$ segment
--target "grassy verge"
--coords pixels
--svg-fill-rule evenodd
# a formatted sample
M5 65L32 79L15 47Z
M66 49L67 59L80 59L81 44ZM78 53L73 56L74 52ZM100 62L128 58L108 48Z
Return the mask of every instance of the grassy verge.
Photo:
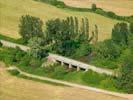
M66 86L66 85L52 82L46 80L42 80L30 77L20 74L18 71L14 70L9 70L8 72L12 75L17 77L26 79L35 81L49 84L56 86Z
M15 56L14 53L15 51L15 54L18 54L15 49L11 49L3 47L0 50L0 60L4 61L7 64L11 65L15 65L20 69L25 72L35 75L41 76L43 77L47 77L60 80L66 81L70 82L84 85L89 86L91 86L108 90L114 91L121 92L122 90L117 89L116 85L116 81L117 81L116 77L108 76L104 74L99 74L90 70L87 72L82 71L82 70L78 72L74 69L68 69L68 66L61 66L58 64L56 64L52 66L45 67L41 67L39 66L41 65L39 64L43 62L41 60L40 63L35 59L34 61L33 58L30 57L28 58L27 54L21 55L24 54L19 52L19 55ZM41 81L39 80L33 79L31 78L32 80ZM20 76L26 78L28 77L22 76ZM16 76L16 72L14 72L15 74Z
M5 36L0 33L0 39L12 42L22 44L24 44L23 40L20 38L21 39L16 39L9 37Z

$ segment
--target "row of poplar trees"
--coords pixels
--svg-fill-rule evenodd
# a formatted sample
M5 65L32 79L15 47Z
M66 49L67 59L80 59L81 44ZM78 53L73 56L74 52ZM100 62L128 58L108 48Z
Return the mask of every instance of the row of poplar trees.
M97 25L95 25L95 29L91 32L90 31L89 21L87 17L81 19L81 21L79 21L77 17L72 17L73 16L69 17L65 18L67 19L62 19L62 20L58 18L54 20L50 20L46 23L47 37L52 38L50 39L54 41L54 42L58 40L60 38L62 41L64 37L64 40L71 39L75 40L74 39L84 40L93 41L91 42L96 43L98 40L98 29Z

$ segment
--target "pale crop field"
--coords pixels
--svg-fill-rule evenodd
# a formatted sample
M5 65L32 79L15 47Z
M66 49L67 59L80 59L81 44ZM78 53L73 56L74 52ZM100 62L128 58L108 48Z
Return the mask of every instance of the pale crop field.
M44 3L38 2L31 0L0 0L0 33L7 36L15 38L19 38L20 37L18 33L19 28L18 30L19 18L23 15L24 15L28 14L34 16L39 17L43 20L44 24L47 20L55 18L64 18L68 16L76 16L80 18L83 17L87 17L89 20L91 32L94 28L94 25L97 24L99 28L99 40L103 40L111 37L111 32L114 25L115 24L119 21L111 19L110 19L100 15L94 13L86 12L79 12L66 10L58 8L55 7Z
M63 86L57 86L44 83L42 83L34 81L24 79L13 76L6 72L3 63L0 62L0 100L104 100L106 97L106 100L125 100L127 99L116 97L117 96L106 95L101 93L97 93L92 91L84 90L76 88Z
M64 1L67 5L77 7L87 8L91 8L91 6L94 2L98 7L102 8L107 11L112 11L119 15L126 16L128 16L133 15L133 0L61 0L59 1Z

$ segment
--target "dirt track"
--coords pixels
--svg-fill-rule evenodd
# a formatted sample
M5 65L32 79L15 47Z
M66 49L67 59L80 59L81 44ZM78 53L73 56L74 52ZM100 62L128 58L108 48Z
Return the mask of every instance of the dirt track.
M127 100L125 99L113 96L107 95L101 93L91 92L93 91L84 90L76 88L71 87L57 86L47 84L23 79L12 76L7 73L2 66L5 66L2 64L0 64L1 65L0 68L0 100L102 100L106 98L106 100Z

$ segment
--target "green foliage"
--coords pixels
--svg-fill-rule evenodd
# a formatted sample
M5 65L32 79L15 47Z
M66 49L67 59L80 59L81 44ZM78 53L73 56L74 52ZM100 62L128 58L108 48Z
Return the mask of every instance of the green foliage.
M3 47L1 51L0 49L0 60L4 61L6 64L12 64L18 62L22 60L21 58L26 54L18 48L14 49L10 48L7 48Z
M128 30L128 25L125 23L117 23L112 30L112 40L117 44L123 45L127 44L128 40L129 31Z
M64 8L66 6L64 2L56 0L38 0L46 3L48 3L55 6L59 8Z
M21 38L17 39L11 38L7 36L5 36L1 34L0 35L0 39L5 40L16 43L23 44L24 44L23 38L22 40Z
M0 40L0 47L4 46L3 45Z
M129 24L131 25L129 27L130 33L132 33L133 35L133 22Z
M39 59L33 58L31 58L29 64L29 66L34 67L40 67L42 63Z
M133 93L133 53L132 53L126 58L125 59L125 60L121 69L120 72L121 73L118 78L118 87L129 93Z
M42 29L43 23L40 19L40 18L35 17L28 15L24 15L26 16L22 16L20 19L19 29L19 33L26 42L31 38L35 36L43 36L43 32Z
M40 59L45 57L48 56L48 52L45 48L45 46L46 44L44 39L38 37L35 37L31 38L28 42L28 44L30 47L31 48L29 52L30 56L32 56L32 57Z
M67 18L63 20L57 19L53 20L49 20L46 24L46 32L47 34L46 38L48 39L49 43L50 45L50 43L54 43L56 44L54 48L54 51L57 51L55 52L61 54L65 56L70 56L79 48L80 44L88 43L89 45L89 36L88 38L89 30L89 22L87 18L82 18L82 24L80 29L79 27L79 23L77 17L67 17Z
M97 57L101 58L108 59L112 60L118 58L120 56L121 52L121 51L120 47L110 40L107 40L102 43L99 43L99 44L95 46L95 50Z
M132 85L133 81L133 35L131 34L130 33L128 41L128 45L130 52L124 59L124 61L122 67L120 69L120 74L118 78L118 87L129 93L133 93L133 83Z
M105 88L113 90L117 90L116 87L116 79L110 76L111 77L109 77L105 79L100 82L100 86Z
M78 47L79 44L76 42L72 40L65 40L67 41L62 42L64 43L58 44L57 51L57 53L61 54L65 56L69 56L73 54Z
M102 74L97 74L97 73L90 70L86 72L85 73L83 76L83 80L87 83L93 85L100 84L100 81L104 80L106 77L106 75Z
M92 9L91 7L92 11L96 11L97 7L96 4L92 4Z
M34 58L33 57L26 54L25 54L24 58L23 55L21 58L22 60L15 63L13 63L23 71L36 75L45 76L57 79L66 80L72 82L76 82L82 84L91 86L98 87L111 90L118 91L114 85L115 85L115 80L114 78L103 74L99 74L95 72L89 70L88 72L84 72L80 71L79 72L75 71L66 70L68 69L64 67L66 66L61 66L57 64L56 64L52 66L44 67L40 67L40 64L41 66L43 60L38 59ZM14 52L14 49L2 48L3 49L2 52L0 50L0 59L6 59L6 62L8 58L9 59L12 61L11 58L13 54L12 52ZM16 74L19 72L12 72ZM12 64L8 62L7 62L7 64ZM5 56L3 56L1 55L5 54Z
M107 15L110 17L114 18L116 16L114 12L110 11L106 13L108 14Z
M64 77L67 73L67 70L63 67L65 66L56 66L54 70L54 72L52 76L53 77L57 79L63 79Z
M79 48L76 50L74 54L73 53L74 58L78 58L89 55L90 54L92 50L90 44L88 43L82 43L84 44L80 44Z
M12 53L13 57L12 60L14 62L20 62L22 59L23 56L24 58L25 52L23 51L18 47L15 48L17 49L14 49Z
M12 69L14 70L9 70L9 72L13 75L19 75L21 73L16 69Z

